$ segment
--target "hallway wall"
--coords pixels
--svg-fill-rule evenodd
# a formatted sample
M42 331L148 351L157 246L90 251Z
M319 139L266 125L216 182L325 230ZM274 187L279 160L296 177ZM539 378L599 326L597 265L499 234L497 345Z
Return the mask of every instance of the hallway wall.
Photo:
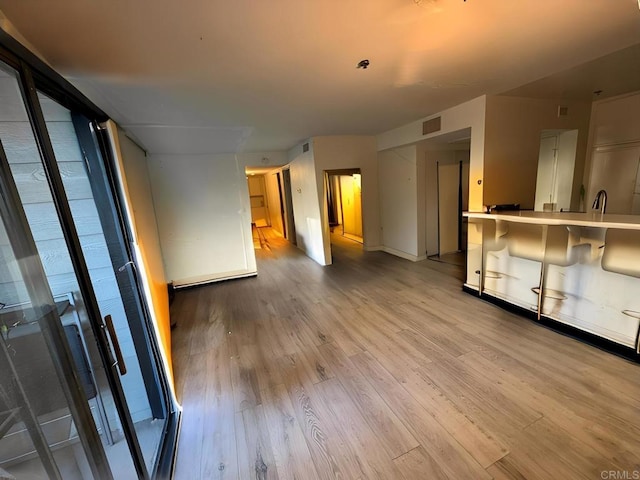
M323 241L325 257L330 264L331 255L330 236L328 221L327 203L325 196L324 171L351 168L359 168L361 175L361 198L363 245L365 250L379 250L381 243L381 234L378 166L375 136L324 136L314 138L315 165L318 200L322 206L323 216Z
M158 224L167 277L178 286L209 281L219 278L245 275L255 273L256 269L250 228L251 220L248 189L244 171L233 154L225 155L152 155L149 162L150 173L158 217Z
M290 162L291 186L297 246L311 258L321 265L328 265L323 244L322 219L322 211L317 190L316 171L314 153L314 142L309 140L309 151L303 152L302 145L297 146L289 152Z

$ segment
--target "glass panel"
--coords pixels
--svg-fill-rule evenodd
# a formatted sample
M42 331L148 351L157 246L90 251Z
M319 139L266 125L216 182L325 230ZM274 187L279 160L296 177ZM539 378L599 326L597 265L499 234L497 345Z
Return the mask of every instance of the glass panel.
M121 374L120 378L128 407L148 471L152 471L158 455L166 418L166 409L158 406L158 399L162 397L156 374L159 369L152 359L145 331L145 325L136 291L124 279L128 272L120 268L129 260L120 258L118 264L114 263L118 254L118 246L110 245L104 232L107 219L101 218L99 212L104 212L105 205L98 205L92 192L92 187L71 116L71 112L43 94L38 94L58 165L63 175L63 184L70 203L73 218L76 225L102 317L111 315L126 367L126 374ZM117 479L118 455L115 451L119 444L104 447ZM122 436L122 432L112 429L116 440ZM109 418L109 425L116 425L115 418ZM89 129L88 122L82 125ZM115 413L109 406L107 411ZM109 238L112 243L118 239Z
M97 394L95 378L87 362L89 341L84 336L84 327L81 321L81 300L65 246L57 237L59 230L47 185L40 163L38 151L22 101L15 72L0 64L0 136L11 165L14 181L19 184L22 200L29 205L37 237L38 259L17 255L16 250L30 244L29 238L16 238L16 229L9 230L10 219L4 216L0 225L0 478L93 478L89 460L80 442L78 429L82 427L75 422L65 392L71 392L56 367L64 364L59 354L59 347L52 340L51 332L64 332L84 394L95 411L100 398ZM24 270L30 265L44 266L46 277L25 276ZM58 287L53 296L47 280Z

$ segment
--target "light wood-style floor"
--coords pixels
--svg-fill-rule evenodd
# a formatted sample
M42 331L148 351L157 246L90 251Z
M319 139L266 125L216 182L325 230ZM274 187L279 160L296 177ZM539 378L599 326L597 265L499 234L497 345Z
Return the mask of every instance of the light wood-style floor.
M381 252L362 252L361 246L344 239L334 246L334 265L323 268L265 229L266 244L258 252L258 278L230 281L177 293L171 310L179 325L173 333L175 377L184 410L175 479L487 479L601 479L601 471L640 472L640 366L549 330L461 292L460 267L429 261L412 263Z

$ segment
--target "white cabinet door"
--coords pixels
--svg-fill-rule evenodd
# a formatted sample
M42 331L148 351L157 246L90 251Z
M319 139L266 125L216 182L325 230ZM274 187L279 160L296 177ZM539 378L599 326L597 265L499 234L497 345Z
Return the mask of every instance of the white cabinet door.
M587 207L591 206L590 202L597 191L604 189L608 193L606 212L613 214L639 214L640 212L634 210L634 194L636 190L640 160L640 146L620 146L606 149L598 148L594 150L592 158L592 172L589 192L592 198L587 198ZM638 208L638 200L635 207Z

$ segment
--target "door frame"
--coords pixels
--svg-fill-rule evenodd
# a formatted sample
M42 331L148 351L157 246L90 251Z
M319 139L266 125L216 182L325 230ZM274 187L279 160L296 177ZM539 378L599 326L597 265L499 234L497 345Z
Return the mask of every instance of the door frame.
M354 168L350 168L326 170L324 171L325 185L325 203L329 208L330 182L332 176L351 176L355 174L362 175L361 167L356 167ZM361 199L359 215L363 225L362 230L362 245L364 245L364 220L362 199ZM343 236L344 234L344 213L341 198L341 211ZM326 220L328 228L328 214ZM340 184L340 197L342 193Z
M280 205L280 213L283 229L283 234L284 238L288 238L287 235L288 230L287 230L285 214L285 207L283 195L282 176L282 172L278 171L276 174L276 178L277 182L279 199Z
M152 328L149 322L149 314L142 301L143 294L133 268L128 268L134 255L130 247L132 235L127 225L119 215L112 187L113 175L109 168L110 161L103 161L99 154L101 147L98 143L97 133L98 127L83 115L71 112L71 116L77 138L89 172L93 172L88 178L95 201L112 264L120 266L116 278L131 331L133 340L151 409L154 418L166 418L167 412L153 384L164 387L150 357L142 354L148 348L155 354L147 329ZM127 292L139 292L132 302L124 301L128 296ZM141 322L131 321L139 318Z
M285 200L286 216L287 223L286 228L288 232L287 240L297 246L294 211L293 206L293 198L290 173L290 168L282 168L283 188L284 196Z

